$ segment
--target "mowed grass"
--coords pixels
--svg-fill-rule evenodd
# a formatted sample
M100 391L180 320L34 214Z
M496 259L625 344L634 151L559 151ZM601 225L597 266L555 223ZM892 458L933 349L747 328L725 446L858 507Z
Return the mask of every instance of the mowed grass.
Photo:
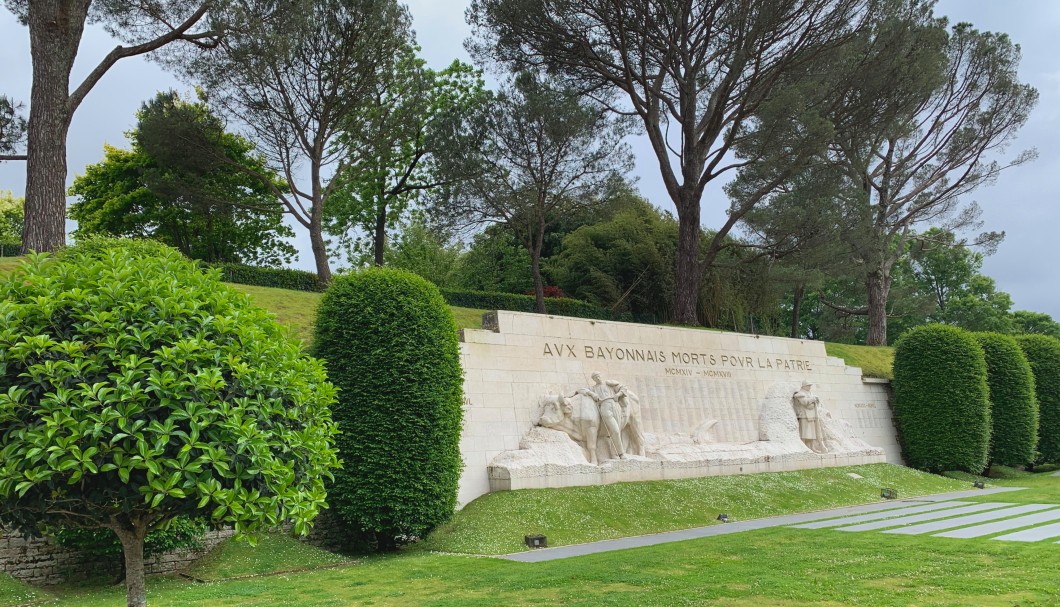
M285 534L271 534L262 537L253 547L249 542L233 539L223 542L184 572L191 577L203 581L215 581L253 576L271 575L276 573L319 569L351 563L350 559L307 544Z
M850 366L861 367L863 376L888 379L893 379L894 348L886 346L870 346L830 343L826 342L826 351L829 356L841 358Z
M13 607L23 605L38 603L50 598L50 596L26 583L12 577L6 573L0 572L0 607Z
M497 492L480 497L455 514L453 518L415 548L444 552L493 555L527 550L522 540L526 534L546 534L551 547L717 524L718 513L727 513L737 521L879 501L881 487L896 488L903 497L970 489L970 483L928 474L889 464L861 466L668 481L656 481L558 489ZM851 478L850 473L861 475L862 479Z
M1048 503L1060 505L1060 476L1054 476L1055 472L1036 473L1018 472L1007 469L1002 478L996 478L984 477L962 473L948 473L948 475L970 484L975 481L983 481L987 487L1017 487L1026 488L1026 491L1007 492L999 495L986 495L967 498L972 501L999 501L1017 503Z
M545 605L628 607L683 606L761 607L834 606L854 605L882 607L974 605L988 607L1054 607L1060 603L1060 579L1055 572L1060 546L1046 542L1034 544L798 529L775 528L534 564L426 553L367 559L349 567L297 574L198 585L175 579L149 579L149 604L155 607L195 606L200 607L314 607L360 605L383 607L527 607ZM56 607L109 607L123 604L122 589L110 587L66 592Z

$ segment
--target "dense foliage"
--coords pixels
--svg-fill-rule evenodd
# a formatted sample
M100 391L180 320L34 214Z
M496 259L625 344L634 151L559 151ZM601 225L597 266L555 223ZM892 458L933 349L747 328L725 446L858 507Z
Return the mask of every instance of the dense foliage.
M972 335L958 328L942 325L926 325L909 331L897 342L894 365L894 412L899 430L903 454L908 465L931 472L954 471L981 472L987 464L991 427L986 362L983 350Z
M1038 438L1039 409L1035 394L1034 378L1030 365L1016 341L1010 336L994 333L979 333L974 335L985 352L988 373L987 377L990 395L992 427L989 463L1014 467L1034 463Z
M505 293L474 291L466 291L443 289L442 294L447 303L454 306L491 310L502 310L522 312L534 312L536 308L536 300L535 296ZM598 319L610 319L611 315L608 310L585 302L573 299L549 297L545 299L546 313L564 316Z
M205 273L176 251L153 242L92 241L64 251L59 257L33 256L0 285L0 523L33 535L56 527L109 529L122 540L130 597L138 596L143 587L143 542L148 532L179 516L207 519L245 534L290 523L303 534L325 504L324 484L337 460L331 440L335 431L329 411L335 392L319 362L304 355L269 314L252 306L248 297L222 285L217 272Z
M1060 340L1044 335L1024 335L1016 339L1029 361L1034 374L1036 394L1040 409L1039 436L1038 450L1040 454L1040 461L1051 463L1060 463Z
M455 321L436 287L422 278L404 271L375 268L336 278L325 294L318 309L313 352L327 363L330 377L341 391L334 415L341 431L336 441L344 464L328 490L336 517L353 533L382 551L426 534L453 514L461 465L459 442L462 414L462 379Z
M265 167L265 161L248 140L226 131L223 122L202 103L185 102L175 92L162 92L141 107L136 128L128 134L133 146L128 150L105 146L103 161L88 166L69 189L77 199L70 209L70 217L78 222L76 238L94 235L152 238L176 248L189 257L206 261L271 265L289 262L297 251L284 239L294 234L283 222L282 209L276 198L278 176Z
M209 527L200 519L191 519L180 517L171 520L165 525L152 531L146 536L144 546L144 556L149 557L181 549L202 549L202 540ZM122 546L113 533L106 529L62 528L53 534L57 544L85 553L101 557L114 557L122 554Z

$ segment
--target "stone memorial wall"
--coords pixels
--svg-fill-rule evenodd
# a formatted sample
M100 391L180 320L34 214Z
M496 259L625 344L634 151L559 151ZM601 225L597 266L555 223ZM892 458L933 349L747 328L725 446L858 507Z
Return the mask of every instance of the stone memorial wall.
M461 356L465 377L465 419L461 445L465 463L458 500L461 505L492 490L601 484L622 481L682 478L883 462L902 463L889 404L889 384L884 380L862 379L861 371L827 355L822 342L510 312L489 313L483 330L463 330Z

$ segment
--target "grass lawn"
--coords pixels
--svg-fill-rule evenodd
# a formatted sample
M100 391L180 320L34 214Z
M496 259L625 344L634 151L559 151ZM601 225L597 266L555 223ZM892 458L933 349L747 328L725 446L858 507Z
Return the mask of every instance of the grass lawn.
M970 489L970 482L944 478L889 464L873 465L736 476L721 476L671 481L656 481L558 489L509 491L487 494L469 504L416 548L457 553L492 555L523 551L523 535L540 533L546 535L551 546L564 545L716 524L717 514L725 512L738 521L878 501L881 486L896 488L903 497ZM865 478L857 480L847 475L853 471Z
M17 606L37 603L50 598L47 594L21 581L15 579L6 573L0 572L0 607L13 607Z
M283 534L272 534L262 537L254 547L245 541L228 540L219 545L184 573L200 581L217 581L227 579L318 569L350 563L350 559L326 551Z
M1055 574L1060 545L1047 542L1032 543L973 540L783 528L761 530L535 564L517 563L496 559L413 551L400 555L365 559L346 567L303 573L202 584L171 578L149 580L149 603L154 607L194 606L199 607L312 607L362 605L405 607L473 607L554 605L628 607L712 605L727 607L800 606L918 606L1055 607L1060 604L1060 577ZM123 604L122 589L111 587L58 589L57 607L110 607ZM1060 477L1033 476L1028 501L1043 501L1060 482ZM647 518L666 504L648 504L642 514ZM613 505L603 504L597 509L606 513ZM770 493L759 501L775 501Z
M893 379L893 372L894 348L886 346L881 347L830 343L825 343L827 355L842 358L847 365L861 367L864 376L888 379Z

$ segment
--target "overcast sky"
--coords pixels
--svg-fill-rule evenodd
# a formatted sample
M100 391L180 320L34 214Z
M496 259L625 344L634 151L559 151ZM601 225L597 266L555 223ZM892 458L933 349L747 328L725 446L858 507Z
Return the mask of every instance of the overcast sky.
M1012 294L1016 308L1044 312L1060 320L1060 261L1052 248L1060 242L1060 125L1060 63L1056 62L1060 31L1060 3L1055 0L1026 0L1000 3L995 0L941 0L936 11L953 22L968 21L980 29L1008 33L1022 48L1021 79L1039 89L1040 103L1007 157L1033 146L1041 154L1035 162L1004 172L995 185L976 192L970 197L981 204L987 229L1007 232L1007 237L996 254L986 260L983 272L997 280L999 289ZM123 133L133 126L137 107L161 89L185 90L189 87L144 58L122 59L93 90L74 116L68 142L69 182L88 164L100 161L104 143L124 147L128 145ZM470 61L462 45L469 32L462 14L469 0L409 0L418 40L427 61L434 67L443 68L455 58ZM30 65L28 33L6 10L0 8L0 92L28 103L30 88ZM673 209L659 178L654 158L643 138L630 140L637 158L638 187L649 200L662 208ZM80 49L71 87L77 83L117 43L98 27L89 27ZM709 228L722 224L727 203L718 184L704 198L703 225ZM0 163L0 190L13 190L17 196L24 192L25 174L24 163ZM312 257L305 236L300 234L297 244L302 252L296 266L312 269Z

